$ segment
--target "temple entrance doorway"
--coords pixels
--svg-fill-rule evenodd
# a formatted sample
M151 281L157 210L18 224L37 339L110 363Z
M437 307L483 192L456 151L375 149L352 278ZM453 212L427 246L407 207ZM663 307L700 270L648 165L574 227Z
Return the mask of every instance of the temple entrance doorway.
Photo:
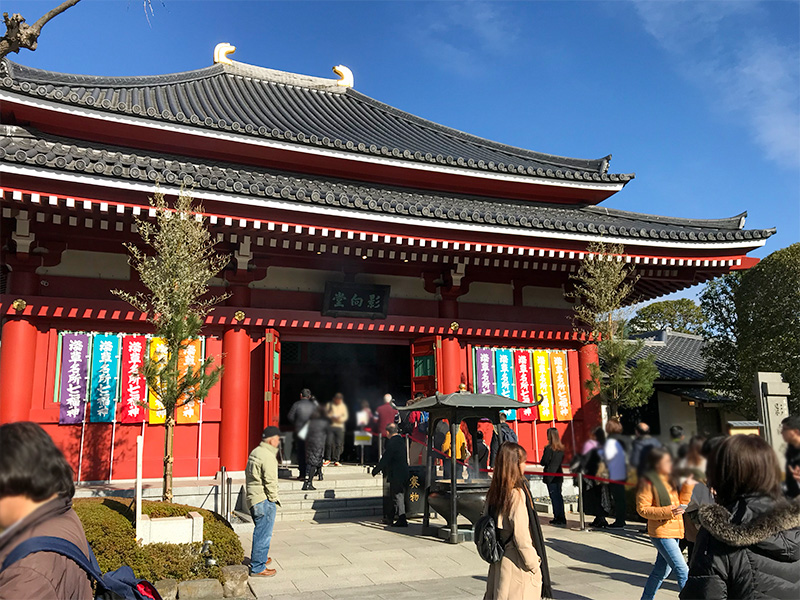
M411 355L409 344L399 345L282 341L280 355L281 390L280 423L282 429L291 429L287 414L303 388L308 388L321 404L327 403L338 391L344 395L350 414L345 441L345 460L355 460L352 434L355 424L355 414L360 408L362 400L368 400L373 409L378 408L385 393L391 393L399 405L404 405L411 392Z

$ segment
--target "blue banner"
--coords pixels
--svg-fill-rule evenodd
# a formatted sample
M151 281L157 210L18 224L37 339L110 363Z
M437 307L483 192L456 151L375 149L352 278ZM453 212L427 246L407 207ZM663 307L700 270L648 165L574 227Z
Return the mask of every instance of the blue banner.
M114 422L117 402L119 398L118 382L119 374L119 351L120 347L118 335L99 334L94 336L92 347L90 398L90 421L95 422Z
M514 355L513 350L509 349L495 349L496 375L496 386L498 395L516 400ZM508 420L516 420L516 410L512 410L504 411Z

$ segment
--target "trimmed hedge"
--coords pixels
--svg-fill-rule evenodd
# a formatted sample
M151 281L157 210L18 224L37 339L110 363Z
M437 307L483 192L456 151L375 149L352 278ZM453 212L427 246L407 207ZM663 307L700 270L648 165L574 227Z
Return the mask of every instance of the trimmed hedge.
M216 566L208 567L200 553L202 544L152 544L141 546L136 542L133 521L133 500L128 498L109 498L74 499L74 507L82 523L88 540L97 558L100 567L104 572L116 569L123 565L129 565L138 577L154 581L169 578L180 580L204 578L221 578L221 566L243 563L244 553L238 536L220 516L210 511L184 505L149 501L143 501L142 511L153 518L183 516L194 510L204 517L204 540L211 540L210 556L218 561Z

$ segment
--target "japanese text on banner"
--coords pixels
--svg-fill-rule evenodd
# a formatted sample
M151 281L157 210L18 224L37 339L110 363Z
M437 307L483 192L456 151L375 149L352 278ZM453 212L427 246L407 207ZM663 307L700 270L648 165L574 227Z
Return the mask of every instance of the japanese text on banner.
M517 398L520 402L531 403L535 401L533 372L531 352L528 350L515 350L514 354L516 369L516 378ZM517 410L517 416L520 421L532 421L538 419L538 409L534 406Z
M514 364L514 355L512 350L508 349L495 349L497 394L512 399L516 399ZM512 421L516 419L516 411L513 409L504 411L506 415L507 419Z
M488 348L476 348L475 355L477 387L479 393L488 394L495 394L495 388L494 365L493 351Z
M90 421L95 422L113 422L116 414L116 405L118 398L119 344L119 335L96 334L93 339L91 382L90 387Z
M560 421L567 421L572 420L572 412L569 388L567 358L566 352L560 351L550 353L556 419Z
M59 382L59 397L60 405L59 424L69 424L82 423L85 415L85 407L88 378L89 347L90 339L89 334L77 334L70 333L61 335L61 365Z
M122 341L121 378L121 405L119 419L121 423L144 423L147 413L147 407L145 403L146 393L146 379L140 374L143 367L145 353L147 349L147 340L145 336L133 335L124 335Z
M149 398L149 420L150 424L164 424L166 421L166 411L163 404L153 391L150 389ZM162 361L166 364L167 356L167 347L163 338L151 338L149 351L151 360L156 361Z
M190 340L183 350L179 353L178 367L179 373L182 377L190 369L194 372L198 371L202 362L202 339L196 339ZM199 421L200 406L196 401L192 400L183 404L184 400L183 396L179 401L176 410L176 422L180 424L195 423Z
M543 350L537 350L533 351L535 379L535 389L537 397L541 402L539 405L539 418L543 421L549 421L554 420L553 401L549 356L547 351Z

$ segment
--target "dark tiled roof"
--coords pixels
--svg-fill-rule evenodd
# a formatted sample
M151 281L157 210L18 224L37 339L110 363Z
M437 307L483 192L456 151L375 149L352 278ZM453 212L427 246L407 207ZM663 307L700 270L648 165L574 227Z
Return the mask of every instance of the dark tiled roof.
M337 86L335 80L297 75L239 63L219 64L199 70L166 75L131 77L104 77L64 74L31 68L3 59L0 63L0 87L17 93L94 110L235 133L293 143L424 163L456 166L468 169L556 179L624 184L634 178L632 174L607 174L610 156L589 160L554 156L497 143L425 120L374 100L352 89Z
M713 391L703 386L659 386L664 392L679 396L700 402L707 403L730 403L734 401L731 398L714 393Z
M701 336L679 333L667 330L637 335L633 337L645 340L645 344L640 352L636 355L635 359L640 359L650 355L655 355L655 362L660 374L660 381L705 381L705 361L702 355L704 341Z
M742 230L742 216L717 220L691 221L589 207L573 208L551 205L485 199L476 197L439 194L427 191L365 184L351 181L308 176L223 163L204 163L185 157L161 154L146 154L130 149L51 136L13 126L0 126L0 162L127 180L193 186L197 189L304 203L438 220L497 225L557 232L569 232L659 240L687 240L710 243L734 240L757 240L769 237L775 230Z

